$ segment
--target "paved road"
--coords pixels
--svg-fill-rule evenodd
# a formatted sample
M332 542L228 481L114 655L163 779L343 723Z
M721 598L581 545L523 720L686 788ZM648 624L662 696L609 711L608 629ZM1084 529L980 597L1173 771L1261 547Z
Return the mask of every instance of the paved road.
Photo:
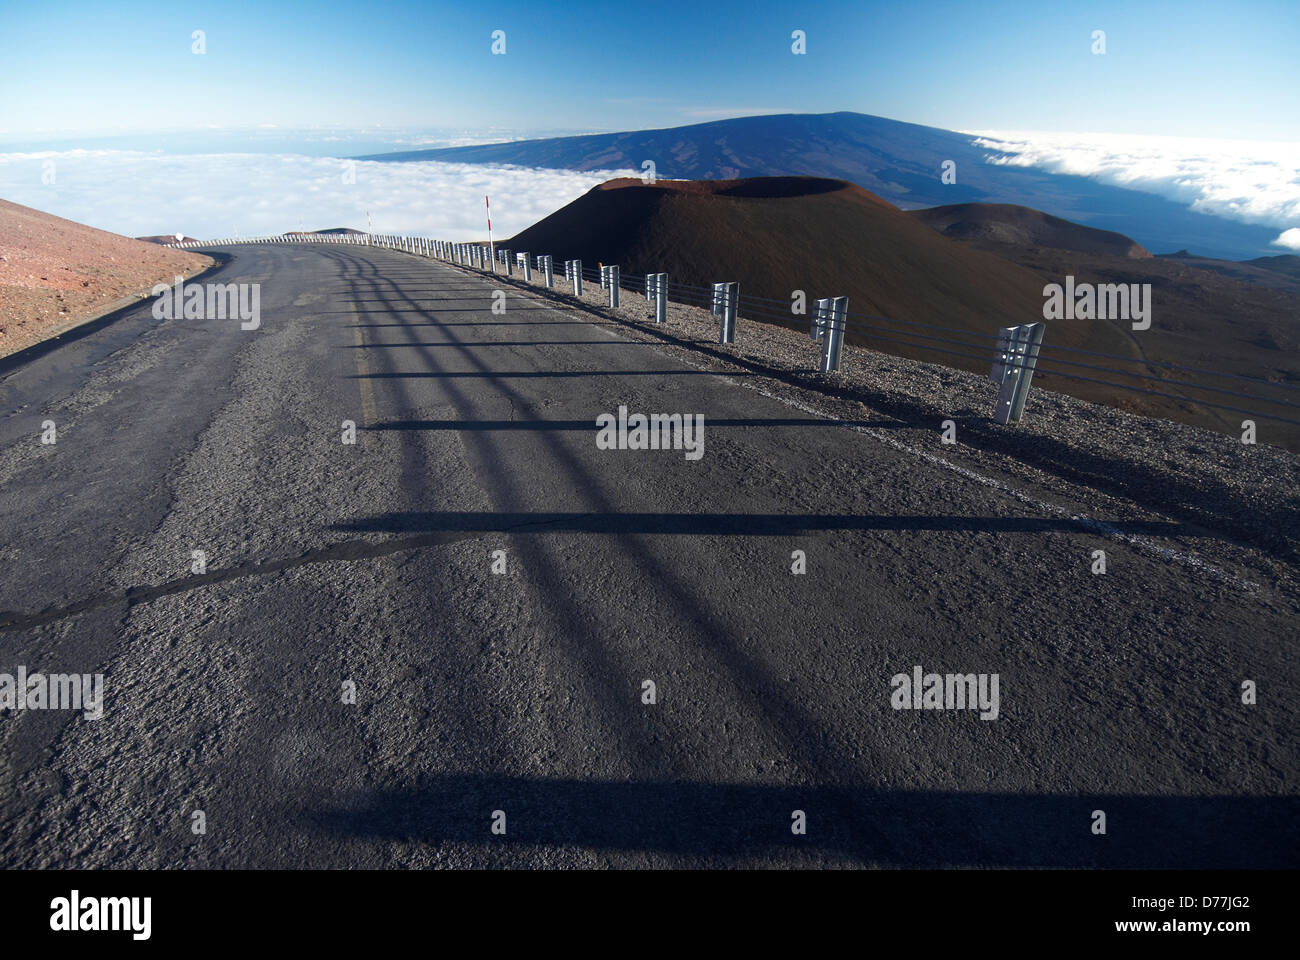
M440 263L348 246L247 246L210 280L261 283L261 329L243 332L234 320L153 321L147 307L0 380L0 550L0 671L104 673L103 718L63 710L0 714L0 862L7 866L343 867L684 865L1055 866L1297 866L1295 670L1282 641L1295 639L1295 618L1195 571L1111 542L1108 576L1088 573L1095 534L897 449L690 365L606 319L506 286L505 314L492 313L493 283ZM597 449L594 418L618 410L705 415L705 452ZM998 674L998 712L892 709L891 676L923 672ZM1260 704L1241 704L1242 679L1259 683ZM57 444L39 443L45 419L58 425ZM342 443L342 421L357 422L357 443ZM807 574L791 573L794 550L806 553ZM206 574L191 573L193 550L206 554ZM1093 834L1094 810L1106 811L1106 835ZM807 833L791 832L794 810L805 812ZM505 812L505 835L492 833L494 811Z

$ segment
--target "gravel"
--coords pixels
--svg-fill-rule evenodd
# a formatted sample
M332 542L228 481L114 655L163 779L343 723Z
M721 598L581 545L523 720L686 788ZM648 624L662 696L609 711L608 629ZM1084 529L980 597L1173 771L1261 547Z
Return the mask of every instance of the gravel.
M1214 536L1214 561L1241 568L1248 578L1295 597L1300 596L1300 493L1300 456L1268 444L1268 422L1259 423L1257 444L1202 428L1134 414L1035 387L1031 390L1021 423L1001 426L991 419L998 388L990 379L953 368L901 358L846 344L838 373L817 373L820 346L803 333L739 317L734 344L718 343L719 320L703 308L669 302L665 325L653 323L653 307L639 291L623 289L620 308L611 309L598 283L584 281L583 297L575 299L561 273L553 290L546 291L539 270L527 284L518 269L511 278L498 274L498 281L622 324L623 335L665 344L684 361L721 373L741 373L746 384L811 407L824 415L861 424L887 436L1071 510L1085 508L1091 516L1184 523L1192 532ZM955 422L957 443L944 445L941 436L946 419Z

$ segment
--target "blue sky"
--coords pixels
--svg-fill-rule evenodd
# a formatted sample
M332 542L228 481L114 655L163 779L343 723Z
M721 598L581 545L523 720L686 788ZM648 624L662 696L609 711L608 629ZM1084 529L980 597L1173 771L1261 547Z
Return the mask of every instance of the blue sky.
M1281 140L1300 140L1300 3L1286 2L1180 3L755 3L414 3L290 3L0 2L0 142L43 136L67 137L218 127L438 128L472 133L634 129L688 123L749 113L852 110L947 128L1132 133ZM789 52L794 28L807 31L807 56ZM491 32L506 31L506 55L491 55ZM191 54L191 33L205 30L207 54ZM1106 31L1106 55L1091 54L1093 30Z

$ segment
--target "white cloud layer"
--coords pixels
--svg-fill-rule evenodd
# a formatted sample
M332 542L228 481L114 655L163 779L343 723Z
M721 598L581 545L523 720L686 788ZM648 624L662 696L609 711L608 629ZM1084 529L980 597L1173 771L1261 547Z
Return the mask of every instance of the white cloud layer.
M1086 176L1111 185L1144 191L1186 204L1198 212L1284 229L1273 244L1300 250L1300 157L1300 143L1106 134L969 131L981 146L1007 154L989 162L1038 167L1056 173Z
M1300 228L1290 228L1282 233L1273 242L1274 244L1300 253Z
M353 161L282 154L216 154L180 155L112 150L73 150L0 154L0 197L81 223L130 236L182 233L200 238L264 234L344 226L365 230L369 211L375 231L469 240L486 238L484 195L491 195L493 236L508 238L609 178L638 175L634 170L577 172L430 162L389 163ZM356 183L345 182L351 168Z

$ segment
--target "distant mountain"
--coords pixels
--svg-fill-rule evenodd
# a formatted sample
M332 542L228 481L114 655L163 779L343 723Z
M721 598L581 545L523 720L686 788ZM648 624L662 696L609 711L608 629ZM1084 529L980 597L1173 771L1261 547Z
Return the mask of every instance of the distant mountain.
M1159 259L1178 262L1182 265L1215 272L1239 281L1258 286L1300 292L1300 256L1288 255L1261 257L1246 261L1224 260L1194 255L1184 249L1175 253L1159 255Z
M1204 255L1242 259L1268 254L1276 230L1197 213L1177 203L1149 194L1108 186L1083 177L1060 175L1038 169L989 163L990 150L976 146L971 135L850 112L815 115L778 115L738 118L667 129L557 138L373 155L357 159L384 161L433 161L502 164L574 170L619 169L642 170L644 161L653 161L657 177L701 180L793 175L843 179L856 184L905 209L976 202L1022 205L1095 228L1123 233L1149 249L1193 249ZM940 181L944 162L955 162L956 184Z
M992 243L1013 244L1109 255L1130 259L1148 259L1153 255L1131 239L1121 234L1087 227L1022 206L999 204L959 204L912 211L912 215L927 225L953 239L988 241Z
M1248 262L1253 266L1283 274L1295 280L1300 280L1300 256L1294 255L1279 255L1256 258Z

